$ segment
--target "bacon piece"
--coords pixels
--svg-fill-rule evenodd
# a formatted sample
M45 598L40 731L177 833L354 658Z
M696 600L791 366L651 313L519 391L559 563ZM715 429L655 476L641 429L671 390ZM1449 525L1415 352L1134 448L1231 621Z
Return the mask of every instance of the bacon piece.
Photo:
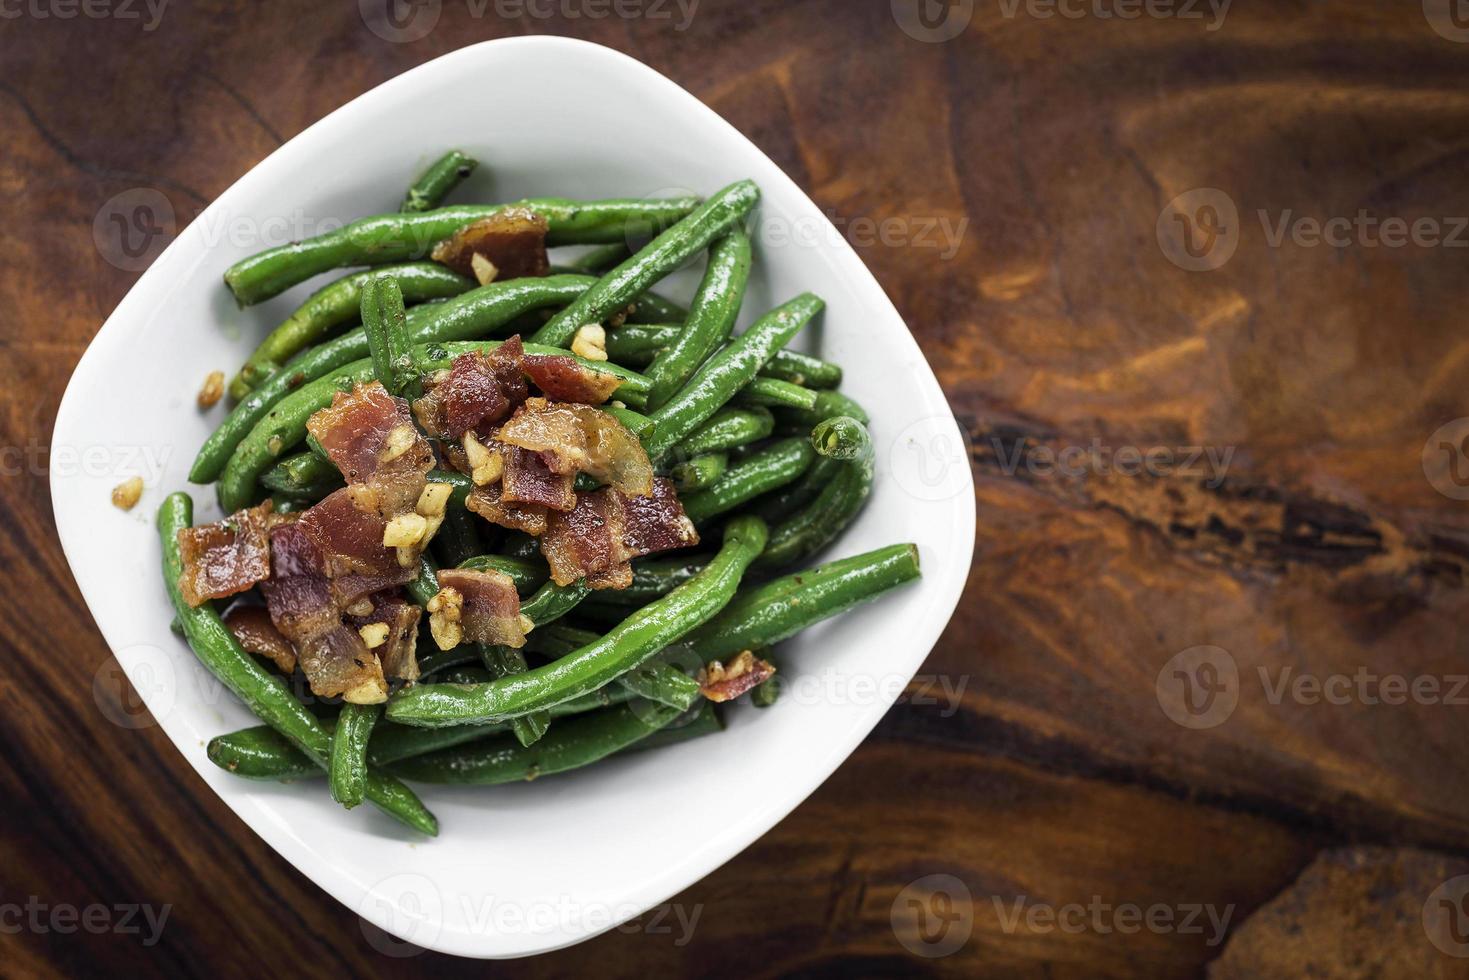
M273 625L295 646L301 667L314 693L322 697L342 696L355 703L379 703L387 697L387 685L379 658L368 650L356 630L344 624L325 572L326 558L304 526L305 519L275 528L271 533L272 577L261 585Z
M638 439L612 415L589 406L548 401L542 398L529 398L499 430L496 438L502 443L542 453L553 453L565 461L553 467L559 472L582 471L628 495L645 496L652 492L653 469L646 453Z
M418 606L395 594L378 594L371 597L372 611L364 615L350 615L348 622L360 632L363 627L381 624L388 628L388 636L383 644L371 650L379 658L385 677L414 681L419 678L419 670L416 658L416 647L421 610Z
M697 677L702 695L710 701L723 702L733 700L774 676L776 668L766 660L755 657L750 650L741 651L726 667L718 661L713 661L700 671Z
M518 506L535 505L552 510L571 511L576 505L576 495L574 491L575 472L559 473L552 467L561 463L557 454L532 452L518 447L506 447L501 489L501 502Z
M463 275L480 279L472 261L476 254L491 262L497 271L496 280L504 280L531 276L540 277L549 273L549 261L545 245L548 223L545 218L522 206L503 209L463 227L434 247L431 253L432 260L446 265Z
M530 621L520 614L520 600L513 581L505 574L494 571L476 571L464 569L446 569L438 572L438 580L441 590L453 590L463 602L457 611L459 625L462 629L464 642L519 647L524 645Z
M522 366L525 373L548 398L558 401L597 405L606 401L620 385L620 379L609 372L595 370L566 355L525 355Z
M415 474L426 475L435 463L432 449L413 424L413 417L405 400L393 397L378 381L356 385L351 393L335 392L331 407L315 412L307 422L307 428L350 484L375 483L392 477Z
M510 529L522 531L534 537L540 537L547 530L547 513L545 508L535 505L523 505L508 504L502 501L502 489L498 484L482 487L474 487L467 498L466 505L467 509L481 516L493 524Z
M226 597L245 591L270 575L269 533L273 522L272 503L267 501L256 507L239 511L223 521L180 530L177 537L182 559L180 590L185 601L193 608L208 600Z
M319 549L325 576L331 579L361 576L371 579L382 579L387 583L376 588L400 585L412 578L413 569L403 567L398 561L394 551L382 545L386 521L376 513L357 506L353 486L335 491L306 511L297 523Z
M455 358L446 377L431 386L424 396L413 404L414 415L429 433L436 438L458 443L469 430L488 437L494 427L528 396L528 386L521 369L523 346L517 334L489 353L470 352Z
M610 487L578 495L577 506L569 513L550 512L546 532L541 541L541 549L548 562L553 580L559 585L566 586L585 576L592 588L625 588L631 584L630 559L644 555L698 544L698 535L682 509L670 480L658 478L647 498L629 497Z
M246 651L272 661L283 673L290 674L296 668L297 658L295 650L287 639L273 623L266 607L255 605L236 605L224 615L223 621L234 637Z

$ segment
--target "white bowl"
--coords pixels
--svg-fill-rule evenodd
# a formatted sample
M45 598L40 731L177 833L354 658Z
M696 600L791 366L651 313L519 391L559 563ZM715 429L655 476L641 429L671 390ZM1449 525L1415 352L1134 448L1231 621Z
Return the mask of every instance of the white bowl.
M52 495L60 538L78 584L107 642L159 724L198 773L257 834L329 893L381 928L415 944L466 957L514 957L566 946L616 926L688 887L765 833L830 775L877 723L929 652L958 602L970 563L974 534L973 488L960 433L931 370L883 290L813 202L764 154L697 99L646 66L609 49L571 39L531 37L488 42L454 52L387 82L310 127L246 174L186 228L141 277L84 354L60 406L53 442ZM225 411L199 412L193 396L210 370L234 371L260 338L324 278L249 310L237 311L220 278L227 266L254 251L367 214L394 210L411 175L448 147L461 147L483 164L454 200L507 200L541 194L588 198L714 191L740 178L753 177L763 189L755 273L741 321L808 289L827 299L825 318L802 343L845 366L845 389L870 409L879 457L877 489L859 520L823 559L855 554L894 542L917 542L925 571L922 581L801 635L780 652L789 681L782 701L768 711L739 706L726 733L537 782L498 788L420 788L443 827L437 840L417 838L368 806L348 813L332 803L323 784L266 785L232 777L206 760L208 738L255 722L246 710L211 680L170 626L152 517L165 493L184 488L192 455ZM147 479L142 503L127 514L109 505L111 487L133 473ZM199 522L219 516L212 491L194 487ZM698 271L684 270L669 288L688 290Z

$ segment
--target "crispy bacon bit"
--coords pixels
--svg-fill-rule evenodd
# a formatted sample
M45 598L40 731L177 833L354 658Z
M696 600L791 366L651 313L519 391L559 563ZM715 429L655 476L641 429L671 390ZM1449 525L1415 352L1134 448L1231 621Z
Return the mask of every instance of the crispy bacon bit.
M372 577L387 576L395 578L391 585L401 584L412 576L399 568L394 552L382 543L388 522L374 512L360 508L354 498L353 487L336 490L304 513L297 523L319 549L323 559L323 569L327 578L336 579L356 575Z
M221 598L243 592L270 575L269 533L272 522L272 504L267 501L257 507L240 511L223 521L179 530L178 539L183 566L180 581L181 593L190 606L196 607L209 599Z
M307 421L307 428L350 484L365 484L403 475L426 474L435 464L432 449L414 426L407 401L393 397L378 381L356 386L351 393L336 392L331 407L317 412Z
M284 673L289 674L294 671L297 661L296 652L284 635L274 625L266 608L258 605L236 605L225 614L223 621L235 638L246 651L272 661Z
M501 428L497 437L502 443L541 453L553 453L565 462L554 467L559 472L582 471L628 495L645 496L652 492L653 470L646 453L638 439L612 415L586 405L552 402L542 398L532 398L527 400Z
M547 513L545 508L540 506L507 504L501 500L502 488L498 485L473 488L466 501L466 508L492 523L509 529L522 531L534 537L539 537L546 532L547 525Z
M446 592L457 593L462 604L457 613L464 642L519 647L523 646L530 626L529 620L521 615L519 598L513 582L506 574L493 571L475 571L463 569L447 569L437 573L442 595Z
M351 617L350 622L362 636L362 630L377 628L377 634L385 637L382 643L372 646L371 650L378 657L385 677L414 681L420 676L416 658L416 647L421 610L418 606L395 594L377 594L371 598L371 610L368 614Z
M436 245L430 254L433 260L446 265L465 276L475 276L474 257L481 256L494 267L500 280L532 276L546 276L549 271L549 261L545 245L548 223L545 218L525 208L511 206L459 229L452 236Z
M455 358L446 377L431 386L425 396L413 403L414 415L429 433L436 438L458 443L468 431L488 437L495 426L527 397L528 387L520 367L524 349L517 334L489 353L471 352Z
M315 695L328 697L340 695L353 703L377 703L386 699L387 685L379 658L366 647L356 630L342 622L339 603L333 598L333 584L326 578L323 553L306 529L304 520L277 527L271 533L272 577L261 585L273 624L295 646L301 666Z
M770 678L776 673L776 668L766 660L755 657L751 651L746 650L739 653L726 667L718 661L712 662L700 671L697 678L702 695L710 701L723 702L734 700Z
M571 357L564 355L543 355L532 354L524 356L522 364L524 372L548 398L559 401L596 405L604 403L619 387L621 380L614 374L589 368Z
M535 505L552 510L571 511L576 505L576 495L574 491L575 472L559 473L548 462L559 465L560 461L556 454L532 452L518 447L506 447L500 499L505 504L518 506Z
M643 555L698 544L698 536L679 502L670 480L658 478L648 497L629 497L610 487L578 495L577 506L569 513L550 512L540 547L548 562L553 580L559 585L568 585L585 576L592 588L626 588L631 582L629 560Z

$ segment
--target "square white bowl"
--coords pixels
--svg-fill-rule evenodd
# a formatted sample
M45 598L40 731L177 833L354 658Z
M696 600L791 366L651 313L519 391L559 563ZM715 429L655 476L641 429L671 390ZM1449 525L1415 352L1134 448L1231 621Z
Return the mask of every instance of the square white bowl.
M456 51L389 81L314 124L251 170L189 225L142 276L85 351L62 401L53 438L52 494L59 535L76 580L106 640L159 724L198 773L254 831L325 890L385 931L419 945L467 957L512 957L564 947L616 926L688 887L765 833L827 778L873 728L927 655L956 606L969 569L974 537L973 487L961 436L935 377L884 291L814 203L768 158L724 120L670 80L620 53L578 40L534 37L492 41ZM920 547L925 577L878 602L811 629L781 650L789 684L780 703L763 712L740 705L723 734L533 783L495 788L419 788L443 828L432 842L414 836L368 806L348 813L332 803L322 784L262 785L223 773L204 754L209 737L254 723L249 713L211 679L170 627L152 515L165 493L184 488L191 457L224 411L199 412L193 397L208 371L233 372L259 339L326 277L249 310L237 310L220 279L227 266L254 251L364 215L394 210L411 175L448 147L461 147L483 164L454 200L499 200L546 194L574 197L659 196L687 188L706 194L746 176L762 187L754 275L741 322L805 290L824 296L828 311L800 344L844 365L846 390L870 409L878 458L877 488L860 518L822 560L909 540ZM134 473L147 479L142 503L127 514L107 502L112 486ZM212 491L194 486L198 522L218 518ZM689 291L698 271L686 270L669 282L672 292Z

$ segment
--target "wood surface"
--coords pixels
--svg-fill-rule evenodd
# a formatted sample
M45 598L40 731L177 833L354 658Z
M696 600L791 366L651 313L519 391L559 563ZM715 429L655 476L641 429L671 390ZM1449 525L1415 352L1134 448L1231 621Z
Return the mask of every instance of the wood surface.
M1464 701L1393 704L1271 699L1259 675L1451 677L1469 672L1469 506L1422 456L1433 432L1469 413L1468 250L1456 245L1272 242L1271 226L1303 216L1431 219L1448 238L1469 204L1469 46L1436 30L1419 2L1237 3L1223 19L1139 16L1040 16L1049 6L981 1L963 32L942 43L910 37L886 0L701 0L691 19L498 16L496 7L445 0L435 30L413 43L389 43L366 28L357 3L170 3L151 32L143 19L56 16L63 4L27 0L0 19L1 338L9 382L0 387L0 443L5 449L0 545L7 681L0 689L0 904L172 906L158 943L119 933L0 927L0 971L8 975L293 975L306 969L372 975L578 975L1293 976L1467 976L1469 964L1432 943L1419 913L1469 858L1469 762ZM529 962L484 965L388 945L253 836L194 775L131 701L67 571L51 522L44 449L71 367L136 276L107 262L91 231L105 201L134 187L159 190L185 220L279 144L346 100L405 69L476 40L520 33L566 33L617 47L671 76L745 132L843 225L912 328L968 430L980 528L971 577L959 611L922 671L964 688L956 703L901 703L831 780L757 844L674 901L701 914L690 943L650 922ZM1180 928L1068 930L1008 922L1015 903L1229 908L1228 941ZM1238 675L1238 706L1214 728L1183 728L1163 712L1158 685L1175 655L1203 645L1224 650ZM942 873L964 881L973 934L949 956L914 956L894 923L916 883ZM1164 208L1193 188L1215 188L1237 208L1235 252L1217 268L1191 272L1170 260L1188 227ZM1055 472L1045 453L1091 447L1207 447L1231 460L1222 484L1183 466ZM921 231L964 219L952 250ZM902 234L885 244L859 232L885 220ZM1211 215L1185 208L1200 235Z

